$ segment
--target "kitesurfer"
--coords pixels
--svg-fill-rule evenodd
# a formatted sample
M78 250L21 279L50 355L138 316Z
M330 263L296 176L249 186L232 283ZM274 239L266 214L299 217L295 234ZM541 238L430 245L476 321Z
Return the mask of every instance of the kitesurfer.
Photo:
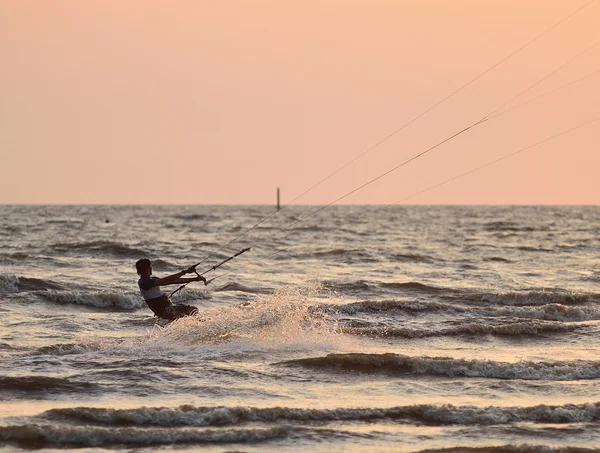
M174 320L183 317L197 314L198 310L196 307L182 304L173 304L167 295L161 291L160 286L178 284L184 284L196 281L202 281L206 283L206 279L202 276L190 278L182 278L183 275L195 272L195 266L190 268L169 276L162 278L152 276L152 262L148 259L141 259L136 262L137 273L141 276L137 283L141 293L148 306L154 313L157 317L170 320Z

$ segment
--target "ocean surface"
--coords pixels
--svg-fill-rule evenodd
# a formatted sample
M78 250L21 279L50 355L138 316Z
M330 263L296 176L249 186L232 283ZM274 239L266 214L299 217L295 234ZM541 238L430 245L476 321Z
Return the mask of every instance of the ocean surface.
M275 210L270 206L0 206L0 451L101 452L115 451L224 452L600 452L600 207L333 206L301 221L318 207L288 207L216 254L220 247L243 233ZM173 298L199 307L199 315L170 323L153 317L138 292L134 261L145 256L153 260L156 276L166 276L206 259L197 269L205 271L248 245L254 248L205 275L216 278L209 286L193 282Z

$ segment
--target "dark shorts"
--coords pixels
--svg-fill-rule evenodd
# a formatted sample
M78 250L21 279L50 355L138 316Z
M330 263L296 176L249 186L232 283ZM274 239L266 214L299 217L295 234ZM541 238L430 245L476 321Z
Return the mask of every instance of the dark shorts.
M174 320L178 319L182 317L194 315L198 313L198 309L193 306L181 304L171 304L164 308L162 315L162 319Z

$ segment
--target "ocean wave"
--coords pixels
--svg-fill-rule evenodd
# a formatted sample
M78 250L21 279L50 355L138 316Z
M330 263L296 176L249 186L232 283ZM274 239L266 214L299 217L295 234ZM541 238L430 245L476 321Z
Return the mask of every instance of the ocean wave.
M0 293L4 294L9 293L15 293L19 292L18 283L19 279L15 276L5 275L0 275Z
M117 242L102 240L95 241L76 243L59 243L50 245L50 247L53 251L62 253L77 252L87 253L97 255L99 254L120 257L134 258L147 256L148 251L130 246Z
M180 214L182 215L177 215L174 217L178 219L189 220L198 220L211 219L214 217L209 215L195 214Z
M139 309L145 306L145 302L138 293L127 293L115 291L62 291L51 290L47 291L42 291L35 293L49 301L64 304L71 304L82 305L100 308L115 308L127 310Z
M0 427L0 440L27 448L60 447L88 447L134 445L146 446L180 444L209 443L224 443L257 442L286 437L292 428L284 427L249 429L234 429L212 430L175 429L105 428L80 427L29 424L18 426L6 426Z
M322 257L326 257L330 256L335 257L350 254L359 254L359 256L366 256L365 253L355 249L331 249L333 250L316 251L309 254L309 256Z
M491 231L499 231L522 232L527 232L536 231L536 229L532 227L527 226L523 226L512 222L502 221L495 221L493 222L486 223L481 226L486 230ZM538 227L537 230L541 230Z
M5 256L14 260L21 261L19 260L24 260L34 257L30 254L25 252L20 251L18 252L10 253L3 256Z
M178 292L171 298L174 303L180 303L190 301L203 300L212 299L212 293L207 290L187 287L182 290Z
M57 289L62 289L62 286L52 281L34 278L20 277L12 275L0 275L0 293L16 293L26 291L46 290Z
M372 291L372 286L367 282L363 280L354 280L356 281L344 282L344 283L329 281L323 281L323 287L328 290L335 292L342 293L351 293L368 291Z
M15 392L32 392L36 393L41 392L55 391L64 392L85 392L96 387L96 385L90 383L74 381L67 378L60 378L48 376L22 376L16 377L4 376L0 376L0 392L4 391Z
M54 218L45 220L46 225L47 224L80 224L80 225L85 223L85 219L64 217L62 218Z
M182 266L178 266L175 264L163 259L153 259L152 262L152 267L154 271L162 272L167 271L181 270L183 268Z
M236 282L229 282L222 286L218 286L212 291L217 292L237 291L255 294L267 294L272 293L272 290L266 288L262 288L246 286Z
M598 271L594 272L591 275L583 277L582 280L585 281L595 282L600 283L600 272L596 272Z
M600 450L595 448L576 447L568 446L560 447L556 446L534 445L525 444L517 445L508 444L506 445L497 446L474 447L460 446L447 448L422 450L416 453L598 453Z
M488 261L494 263L514 263L514 261L506 258L503 258L499 256L492 256L488 258L484 258L483 261Z
M87 349L84 345L80 344L73 344L58 344L37 348L39 349L35 352L40 355L55 355L59 356L84 353Z
M346 293L369 292L379 289L418 292L429 293L443 291L452 291L446 289L427 285L419 282L370 282L363 280L354 280L356 281L344 282L324 281L323 285L326 289L343 294Z
M456 359L449 357L414 357L390 353L382 354L352 353L354 354L330 354L324 357L307 358L282 362L283 365L304 367L353 370L374 373L381 372L390 373L428 375L443 375L453 377L459 377L535 380L561 380L568 381L586 379L600 379L600 361L552 361L544 362L522 361L513 363L470 359Z
M440 336L483 335L512 336L521 336L525 335L534 336L544 334L570 332L579 329L587 328L587 325L575 324L567 324L556 322L546 322L545 321L524 321L514 322L498 325L493 325L476 322L462 322L457 326L439 329L400 327L378 326L353 327L341 328L342 332L351 334L385 338L387 337L420 338Z
M410 405L387 408L349 408L327 409L274 407L261 408L245 407L196 407L188 404L173 408L163 407L145 407L126 409L84 407L52 409L41 414L40 418L47 420L124 427L122 426L199 427L235 425L248 422L312 422L359 421L396 420L413 423L426 423L430 425L492 425L519 422L542 423L573 423L592 422L600 420L600 403L549 405L506 407L489 406L484 407L423 404Z
M300 226L288 229L290 230L288 231L299 231L314 232L329 231L333 228L315 225L310 225L308 226Z
M437 287L428 285L418 282L408 282L398 283L392 282L390 283L380 283L379 286L387 289L391 289L408 290L420 292L438 292L444 290L444 288ZM447 289L444 291L448 291Z
M565 291L525 291L521 292L506 292L486 294L475 296L477 300L492 303L496 305L513 305L517 306L556 304L575 304L588 302L599 299L597 295L593 295L582 293L577 293Z
M529 252L535 252L552 253L556 251L554 250L541 247L529 246L519 246L517 247L512 247L515 249L520 251Z
M509 316L521 318L529 318L541 320L558 321L568 322L579 321L600 320L600 309L595 307L567 306L557 303L555 303L537 306L510 306L498 308L490 307L487 310L487 316Z
M443 261L438 258L433 258L429 256L417 254L407 253L401 254L403 253L397 253L399 254L394 254L390 257L392 261L400 262L419 263L431 263Z
M368 253L361 250L353 249L332 249L330 250L321 250L312 252L296 254L291 257L295 259L323 259L330 258L338 260L342 260L347 263L362 263L377 262L378 260Z
M336 307L338 311L349 314L353 314L365 312L369 312L400 311L412 313L419 313L443 311L451 312L462 311L466 311L466 308L457 307L449 304L434 302L410 301L395 300L391 300L369 301L354 302Z
M384 312L402 312L414 315L438 312L451 314L460 313L478 314L488 317L507 317L533 319L537 320L571 322L600 320L600 308L592 306L568 306L557 303L529 306L510 306L496 307L490 306L477 308L438 302L411 300L402 300L391 299L387 300L379 300L355 302L333 307L325 307L330 311L336 311L346 314L375 313Z

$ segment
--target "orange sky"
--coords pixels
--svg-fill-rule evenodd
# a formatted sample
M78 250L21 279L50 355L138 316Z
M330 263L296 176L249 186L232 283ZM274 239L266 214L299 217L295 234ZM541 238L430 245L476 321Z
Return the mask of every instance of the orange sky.
M0 183L0 203L136 203L233 204L274 202L276 186L281 187L284 203L300 194L587 2L560 0L386 0L154 1L6 0L0 7L0 146L4 173ZM595 2L301 199L297 203L322 204L330 202L489 113L600 39L600 2ZM344 203L390 203L600 115L600 73L482 125L347 198ZM413 203L600 204L600 121L530 151L407 201ZM524 95L515 105L600 69L600 44Z

